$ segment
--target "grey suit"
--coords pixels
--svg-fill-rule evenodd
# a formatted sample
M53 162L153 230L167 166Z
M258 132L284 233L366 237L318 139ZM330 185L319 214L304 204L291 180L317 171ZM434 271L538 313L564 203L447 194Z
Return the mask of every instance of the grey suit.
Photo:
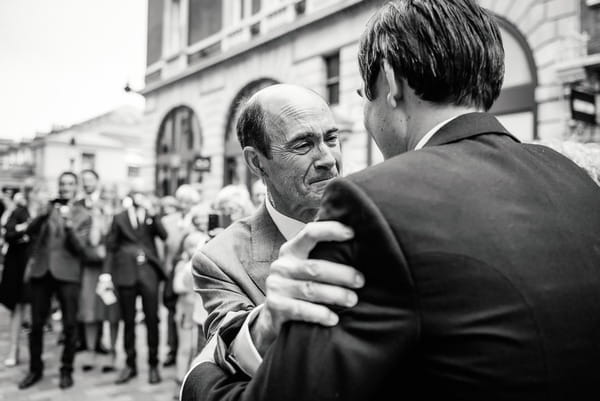
M205 245L193 258L193 270L195 282L198 292L202 297L208 316L205 327L205 331L208 339L214 334L228 312L248 312L265 300L265 281L268 274L271 262L278 256L279 248L286 241L275 225L263 204L256 213L249 217L235 222L224 231Z
M52 296L56 295L61 306L64 337L64 345L61 361L61 372L72 372L76 348L76 328L80 290L80 286L84 248L89 244L88 240L91 221L89 213L79 204L72 204L69 213L72 223L72 227L67 227L57 208L53 207L49 209L49 213L36 217L27 229L27 234L34 238L31 272L31 307L32 327L29 336L30 372L41 372L44 367L42 359L43 331L50 309Z
M30 273L32 278L40 278L49 273L57 279L66 282L80 283L81 277L82 261L84 249L87 244L91 222L91 217L80 204L72 204L69 214L73 224L72 228L65 227L57 208L51 208L48 214L41 215L35 218L27 228L27 234L36 239L34 243L33 254L33 260Z

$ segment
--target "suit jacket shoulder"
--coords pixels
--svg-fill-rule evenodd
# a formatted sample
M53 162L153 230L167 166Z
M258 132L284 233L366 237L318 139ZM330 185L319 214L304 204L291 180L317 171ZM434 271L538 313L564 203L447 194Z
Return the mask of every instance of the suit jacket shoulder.
M206 323L206 329L209 335L213 334L227 313L248 310L263 302L265 291L265 282L271 263L277 256L279 248L284 240L269 216L266 208L262 207L252 216L235 222L222 232L203 246L194 256L193 261L195 283L197 290L203 298L204 305L209 314Z

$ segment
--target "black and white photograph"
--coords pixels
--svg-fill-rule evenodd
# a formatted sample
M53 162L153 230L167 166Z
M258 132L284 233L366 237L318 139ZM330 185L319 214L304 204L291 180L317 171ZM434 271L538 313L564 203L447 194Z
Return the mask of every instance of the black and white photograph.
M598 401L600 377L600 0L0 0L0 401L344 401L393 400Z

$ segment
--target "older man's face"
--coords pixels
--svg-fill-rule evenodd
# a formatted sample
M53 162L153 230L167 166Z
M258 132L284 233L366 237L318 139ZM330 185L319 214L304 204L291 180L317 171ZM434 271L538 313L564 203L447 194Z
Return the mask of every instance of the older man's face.
M263 160L263 166L267 175L266 181L270 184L269 190L276 207L283 208L282 212L298 219L305 216L309 219L311 214L317 209L326 185L340 174L341 162L341 154L337 128L330 110L325 102L317 95L307 91L304 93L294 95L288 103L280 105L278 113L267 113L266 126L270 135L272 159Z

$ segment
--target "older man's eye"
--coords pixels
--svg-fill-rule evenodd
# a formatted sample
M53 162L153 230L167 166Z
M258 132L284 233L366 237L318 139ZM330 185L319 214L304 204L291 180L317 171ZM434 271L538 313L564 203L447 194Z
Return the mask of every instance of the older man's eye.
M330 145L333 146L337 146L339 139L338 135L331 135L326 138L326 142Z
M301 142L303 143L299 143L293 146L292 150L296 151L297 152L307 152L310 148L310 144L307 142Z

